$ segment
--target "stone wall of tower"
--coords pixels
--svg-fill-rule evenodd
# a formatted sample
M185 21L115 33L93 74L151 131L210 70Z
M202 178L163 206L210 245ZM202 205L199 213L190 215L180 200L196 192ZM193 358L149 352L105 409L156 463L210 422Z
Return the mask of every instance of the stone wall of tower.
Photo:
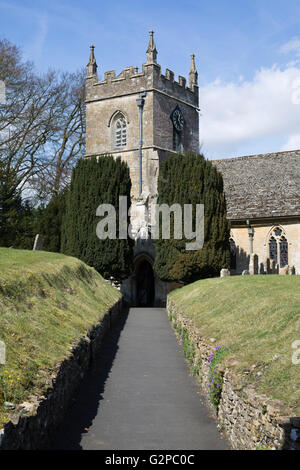
M197 109L190 106L181 101L175 99L160 93L155 93L154 98L154 114L153 118L154 122L154 126L156 130L154 134L154 145L172 152L173 148L173 125L170 118L170 115L175 107L179 105L186 121L186 125L182 132L182 143L184 152L199 152L199 119Z
M86 156L106 154L111 154L116 157L120 156L129 165L132 182L132 195L137 196L138 189L139 167L138 149L139 141L139 116L136 101L138 94L135 94L89 103L87 107L86 120L87 129L86 136ZM151 193L156 190L156 178L158 174L158 170L159 158L157 152L153 147L153 93L148 93L145 102L143 117L144 144L143 149L143 173L144 189ZM112 150L112 128L110 120L115 111L120 111L125 115L127 126L127 147L119 150Z
M158 64L143 64L141 71L133 67L127 67L117 77L115 71L105 72L103 81L99 82L96 75L87 78L86 89L86 156L99 155L108 153L123 158L128 164L130 169L132 182L132 194L135 198L138 194L139 163L138 158L139 134L139 112L136 101L140 93L146 91L143 119L143 188L147 194L155 194L159 169L159 163L173 151L173 126L169 116L177 104L181 107L186 122L186 126L183 132L183 150L197 152L199 148L198 125L198 88L195 84L190 88L186 86L186 81L184 77L179 77L178 82L174 80L174 73L167 69L164 76ZM112 147L112 117L116 111L123 112L127 125L127 146L116 151Z

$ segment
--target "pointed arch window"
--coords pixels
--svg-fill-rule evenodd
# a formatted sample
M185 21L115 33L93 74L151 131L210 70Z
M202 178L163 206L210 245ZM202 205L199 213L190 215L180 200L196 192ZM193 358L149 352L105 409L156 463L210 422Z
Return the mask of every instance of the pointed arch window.
M116 150L124 148L127 144L127 126L125 118L123 114L119 113L114 117L113 121L112 130L112 146L113 150Z
M269 256L271 260L274 260L275 264L277 264L278 258L278 252L277 241L273 236L270 238L269 245Z
M282 236L279 243L280 253L280 267L284 267L284 266L288 265L288 244L286 238L283 236Z
M288 265L288 243L287 239L284 235L282 229L277 226L271 233L269 241L269 256L272 261L273 259L276 265L279 261L280 269Z

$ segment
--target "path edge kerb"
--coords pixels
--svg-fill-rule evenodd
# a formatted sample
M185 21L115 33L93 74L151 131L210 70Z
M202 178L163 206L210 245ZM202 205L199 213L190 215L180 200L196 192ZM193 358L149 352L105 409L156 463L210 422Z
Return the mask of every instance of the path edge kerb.
M43 396L30 396L29 401L16 406L15 410L10 415L11 419L0 432L0 450L29 450L46 449L54 432L62 421L66 410L71 403L75 393L86 372L88 371L100 348L106 335L112 326L125 315L123 298L121 298L105 313L101 320L74 344L69 357L59 364L50 379L49 387Z

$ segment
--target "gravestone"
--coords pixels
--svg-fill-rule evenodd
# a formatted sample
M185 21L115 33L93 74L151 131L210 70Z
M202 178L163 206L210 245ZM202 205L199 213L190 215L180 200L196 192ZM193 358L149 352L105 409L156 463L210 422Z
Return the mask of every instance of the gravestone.
M220 274L221 279L223 277L231 276L230 275L230 270L228 269L221 269Z
M293 266L289 266L288 274L291 275L295 275L295 267Z

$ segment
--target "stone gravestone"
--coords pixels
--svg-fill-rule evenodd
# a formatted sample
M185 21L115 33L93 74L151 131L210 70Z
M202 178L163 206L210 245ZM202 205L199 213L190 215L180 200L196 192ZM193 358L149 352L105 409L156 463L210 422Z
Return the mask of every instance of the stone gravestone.
M230 276L230 270L228 269L222 269L220 272L220 276L221 278L224 277Z
M35 238L35 240L33 248L34 251L38 250L42 250L43 248L43 241L44 241L42 236L38 234L37 234Z
M295 275L295 267L293 266L289 266L289 269L288 274L291 275Z
M290 267L288 265L286 266L281 270L281 274L285 275L289 275L289 271Z
M272 259L271 262L270 267L271 265L271 274L278 274L278 265L276 264L274 259Z
M271 269L270 260L269 258L266 258L265 263L265 270L267 274L270 274L271 273Z

